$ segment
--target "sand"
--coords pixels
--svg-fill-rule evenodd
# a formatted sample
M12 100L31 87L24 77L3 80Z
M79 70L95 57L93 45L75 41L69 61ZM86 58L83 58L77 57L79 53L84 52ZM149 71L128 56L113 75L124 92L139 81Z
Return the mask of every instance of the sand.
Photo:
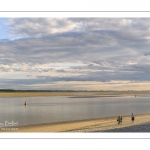
M147 127L150 127L150 114L145 114L141 115L135 115L135 119L133 123L133 120L132 122L130 116L123 116L123 121L122 123L118 125L117 118L117 117L106 118L91 120L86 120L70 122L66 122L49 124L37 125L14 127L5 128L1 128L0 132L68 132L66 133L71 132L73 133L78 132L82 133L83 132L129 132L150 132L150 129Z
M0 98L5 97L11 98L12 97L37 97L54 96L68 96L73 98L74 97L84 98L91 97L118 97L131 96L135 97L136 94L137 98L139 96L149 96L150 98L150 91L72 91L68 92L70 91L58 92L59 91L53 92L55 91L47 92L18 92L20 91L14 92L2 92L1 90L0 94Z

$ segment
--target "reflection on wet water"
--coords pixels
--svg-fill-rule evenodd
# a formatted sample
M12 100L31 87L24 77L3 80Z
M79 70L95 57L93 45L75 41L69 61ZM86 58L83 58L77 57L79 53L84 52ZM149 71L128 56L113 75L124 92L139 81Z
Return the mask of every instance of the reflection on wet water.
M45 97L23 98L0 98L0 124L6 121L18 121L18 125L28 125L33 124L50 123L55 122L68 121L88 119L93 119L107 117L122 115L120 116L129 115L132 113L137 114L150 113L150 98L148 97L136 97L136 99L133 95L133 97L109 97L79 98L57 97ZM27 104L25 106L25 100Z

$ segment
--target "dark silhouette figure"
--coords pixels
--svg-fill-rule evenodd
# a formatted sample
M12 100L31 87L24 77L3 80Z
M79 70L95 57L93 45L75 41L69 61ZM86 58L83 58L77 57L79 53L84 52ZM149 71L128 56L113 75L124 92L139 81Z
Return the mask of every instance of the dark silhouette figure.
M27 104L26 100L24 103L25 107Z
M131 119L133 122L135 118L134 119L134 114L132 112Z

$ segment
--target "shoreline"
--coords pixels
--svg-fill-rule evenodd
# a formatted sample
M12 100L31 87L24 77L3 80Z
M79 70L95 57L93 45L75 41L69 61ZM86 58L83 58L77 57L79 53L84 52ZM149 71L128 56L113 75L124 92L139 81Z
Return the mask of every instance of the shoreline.
M111 117L96 119L72 121L59 122L55 123L38 124L32 125L28 125L11 127L7 128L3 127L0 128L0 132L55 132L53 133L61 132L70 133L82 132L80 133L87 132L118 132L125 128L133 128L134 130L134 126L138 126L137 125L141 126L144 124L149 124L150 126L150 114L138 114L140 115L135 115L135 122L131 121L131 119L130 115L126 116L123 116L123 120L122 124L119 124L118 126L117 117ZM126 129L125 132L128 132L128 129ZM140 132L142 132L141 130Z

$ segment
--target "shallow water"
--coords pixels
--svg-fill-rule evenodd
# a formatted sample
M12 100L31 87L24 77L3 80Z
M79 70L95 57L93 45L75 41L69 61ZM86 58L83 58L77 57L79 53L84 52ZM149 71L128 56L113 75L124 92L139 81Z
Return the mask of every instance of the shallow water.
M0 126L4 125L6 123L15 123L19 125L28 125L37 124L50 123L66 121L83 120L88 119L92 119L108 117L116 116L120 115L124 116L125 115L129 115L133 112L135 115L138 114L143 114L150 113L150 97L102 97L84 98L80 98L58 97L34 97L30 98L26 97L27 98L0 98ZM27 101L28 104L25 108L24 104L24 101Z

